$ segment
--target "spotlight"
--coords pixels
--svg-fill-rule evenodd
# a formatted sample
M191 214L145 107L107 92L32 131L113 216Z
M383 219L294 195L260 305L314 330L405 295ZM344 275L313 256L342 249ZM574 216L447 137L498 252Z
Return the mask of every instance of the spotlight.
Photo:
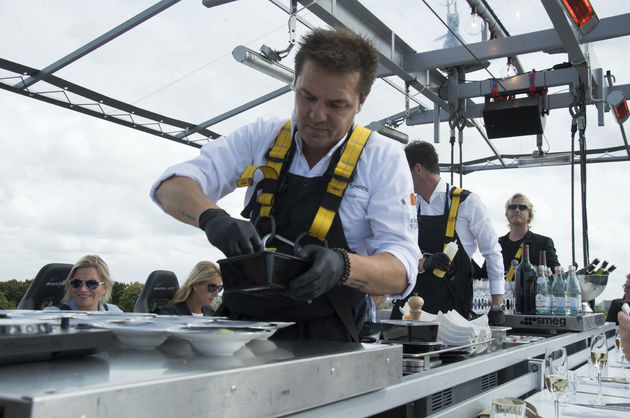
M265 57L261 54L251 50L242 45L235 48L232 53L233 56L237 61L264 73L288 84L293 83L294 74L293 70L277 62Z
M227 3L235 1L236 0L202 0L202 4L206 7L210 8L213 7Z
M402 143L407 145L409 138L407 134L385 125L381 122L373 122L365 126L366 128L377 132L384 136Z
M586 34L594 28L598 24L599 20L589 0L561 0L567 12L574 23L582 34Z
M610 93L607 98L607 103L609 104L615 115L616 120L621 124L625 122L628 118L630 114L629 110L625 96L622 91L615 90Z

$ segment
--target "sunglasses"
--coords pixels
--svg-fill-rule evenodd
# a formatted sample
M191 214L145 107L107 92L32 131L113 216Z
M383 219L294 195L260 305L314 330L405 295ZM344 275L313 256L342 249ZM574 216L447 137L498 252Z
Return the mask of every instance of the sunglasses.
M511 204L507 206L509 210L515 210L517 209L521 211L525 211L529 209L528 208L527 205L515 204Z
M217 291L220 292L224 287L223 285L209 284L207 286L208 292L212 293L213 292Z
M85 281L78 278L74 278L70 280L70 286L74 289L80 289L83 285L84 284L89 290L93 290L98 289L99 285L104 284L104 282L100 282L96 280L92 279L85 280Z

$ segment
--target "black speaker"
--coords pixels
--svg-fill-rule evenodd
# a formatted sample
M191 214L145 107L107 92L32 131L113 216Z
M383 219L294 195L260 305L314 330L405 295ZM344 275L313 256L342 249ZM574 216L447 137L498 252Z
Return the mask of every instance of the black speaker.
M544 129L545 120L543 110L543 102L544 98L540 96L532 96L523 98L508 100L490 102L486 103L483 111L483 117L488 138L500 138L527 135L542 134Z

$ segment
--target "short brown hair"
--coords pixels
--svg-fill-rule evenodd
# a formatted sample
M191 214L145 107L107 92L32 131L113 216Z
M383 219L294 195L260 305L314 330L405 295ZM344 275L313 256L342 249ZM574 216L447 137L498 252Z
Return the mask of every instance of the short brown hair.
M343 74L357 72L361 75L357 88L361 102L366 98L376 77L378 68L378 52L369 40L345 28L337 29L323 29L319 28L304 36L300 44L300 48L295 57L295 79L300 75L306 61L310 60L319 66L331 72Z
M438 155L431 143L424 141L413 141L405 147L405 152L410 169L413 169L414 166L419 163L423 168L434 174L439 174L440 170L439 168Z

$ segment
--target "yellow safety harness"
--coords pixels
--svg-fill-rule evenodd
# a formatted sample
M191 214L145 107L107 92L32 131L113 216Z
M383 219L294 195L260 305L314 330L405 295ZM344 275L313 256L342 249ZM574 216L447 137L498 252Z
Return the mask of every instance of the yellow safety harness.
M368 129L357 124L346 144L341 156L335 167L326 191L309 231L309 235L324 241L332 224L348 184L352 181L358 160L371 133ZM293 141L291 133L291 121L288 121L282 128L273 145L267 154L267 164L263 166L249 166L245 169L237 183L238 187L252 186L254 173L258 170L262 172L264 179L262 190L256 201L260 204L260 217L270 217L273 206L278 184L290 150L293 145Z
M514 274L515 274L515 270L514 265L510 265L510 268L506 277L506 280L509 281L513 280ZM522 242L519 247L515 255L515 259L516 259L520 260L521 254L522 254L523 242Z
M461 196L463 189L459 188L455 188L451 194L451 204L448 218L447 223L445 236L446 238L442 249L446 249L447 244L451 241L450 239L454 237L458 210L461 200Z

